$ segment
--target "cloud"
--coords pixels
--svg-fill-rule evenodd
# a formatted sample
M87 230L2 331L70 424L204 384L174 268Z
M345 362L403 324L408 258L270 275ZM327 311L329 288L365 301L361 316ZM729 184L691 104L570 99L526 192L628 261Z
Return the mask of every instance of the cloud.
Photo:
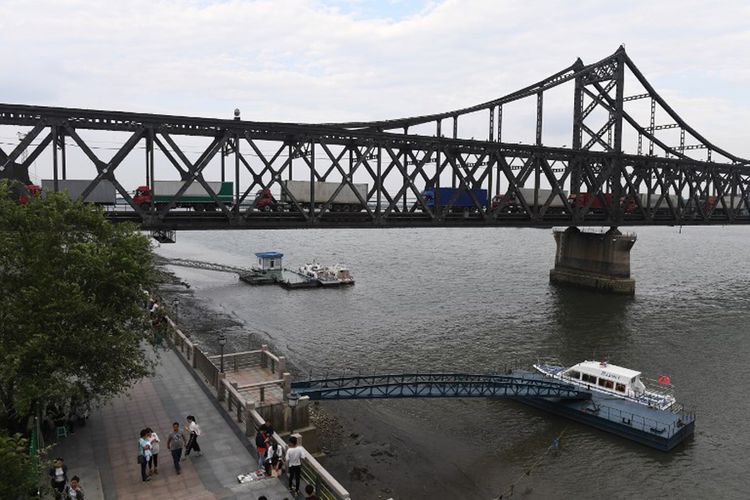
M613 52L621 43L652 84L669 96L674 108L706 137L736 154L750 157L750 147L739 124L747 121L750 108L745 90L750 83L749 6L740 1L714 4L693 1L633 2L603 5L600 1L447 1L410 4L401 2L245 1L145 1L103 2L40 0L33 2L6 0L0 4L0 53L4 68L0 83L0 101L20 103L218 117L230 117L235 106L242 110L243 119L300 122L319 122L386 119L444 111L483 102L514 91L571 64L578 56L591 63ZM571 91L546 102L545 133L560 144L570 144L569 126L564 123L570 111ZM525 116L520 127L505 121L509 136L527 129ZM527 106L533 124L534 105Z

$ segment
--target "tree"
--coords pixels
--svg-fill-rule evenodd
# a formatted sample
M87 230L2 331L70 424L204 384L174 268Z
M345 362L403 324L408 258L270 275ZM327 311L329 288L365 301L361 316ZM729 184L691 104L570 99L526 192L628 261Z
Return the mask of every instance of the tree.
M71 201L66 194L49 192L32 198L25 204L20 204L11 196L0 196L0 427L25 433L31 415L43 416L48 408L68 409L71 402L105 401L151 372L152 364L145 355L149 332L144 307L144 290L153 284L153 264L149 238L130 224L112 224L106 220L101 209L79 201ZM0 193L8 193L8 183L0 183Z
M0 482L0 498L7 499L17 499L30 498L36 492L40 485L40 479L43 473L42 466L38 456L32 456L27 453L28 443L19 433L12 436L0 436L0 470L4 479Z

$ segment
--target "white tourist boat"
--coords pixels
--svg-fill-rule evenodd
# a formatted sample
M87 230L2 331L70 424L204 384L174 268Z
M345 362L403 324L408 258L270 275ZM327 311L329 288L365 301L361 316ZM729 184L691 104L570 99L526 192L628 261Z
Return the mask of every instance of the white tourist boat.
M666 390L669 385L669 377L661 376L659 381L665 389L659 391L648 389L641 379L641 372L611 364L604 361L585 361L568 368L551 364L543 363L533 364L534 368L546 376L590 390L633 401L643 405L661 410L671 409L676 403L675 397Z

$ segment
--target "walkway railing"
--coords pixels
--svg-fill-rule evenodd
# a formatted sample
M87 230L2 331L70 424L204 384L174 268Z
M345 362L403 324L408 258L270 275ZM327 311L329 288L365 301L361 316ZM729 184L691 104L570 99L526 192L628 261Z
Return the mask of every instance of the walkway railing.
M291 387L291 375L284 371L286 367L285 358L273 355L264 344L260 350L224 354L225 370L235 371L256 366L268 369L274 374L280 375L277 379L239 386L230 382L214 363L220 356L208 356L195 346L171 319L167 315L167 339L177 352L194 370L202 375L206 384L216 391L216 396L228 413L248 438L252 439L257 431L267 422L261 412L273 414L290 410L285 404L269 405L257 409L255 401L247 399L241 392L245 390L259 387L262 401L266 388L282 386L285 398ZM349 492L308 452L302 464L302 477L308 483L314 486L318 498L328 500L350 500ZM273 438L285 452L288 448L286 442L275 432ZM307 419L297 418L302 421L292 421L292 426L299 428L307 425Z

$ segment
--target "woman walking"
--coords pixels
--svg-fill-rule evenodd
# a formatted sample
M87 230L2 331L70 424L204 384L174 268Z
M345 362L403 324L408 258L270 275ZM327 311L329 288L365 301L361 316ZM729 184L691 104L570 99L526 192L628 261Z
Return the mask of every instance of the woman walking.
M147 468L150 455L150 443L148 440L148 433L146 429L140 430L140 437L138 443L138 462L140 465L142 479L143 483L150 480L150 478L147 474Z
M151 453L151 459L148 464L149 470L149 474L158 474L158 456L160 448L159 444L160 442L158 435L150 428L146 429L149 434L149 438Z
M196 421L194 416L190 415L187 418L188 425L184 428L189 434L188 443L186 447L185 457L189 456L191 450L195 450L198 456L201 456L201 450L197 440L201 433L200 428Z

